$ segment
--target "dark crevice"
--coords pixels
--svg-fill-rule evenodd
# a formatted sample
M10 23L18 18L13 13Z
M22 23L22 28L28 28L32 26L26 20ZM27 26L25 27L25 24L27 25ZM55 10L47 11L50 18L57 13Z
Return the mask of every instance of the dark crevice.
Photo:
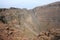
M2 12L9 9L4 8L0 8L0 12Z
M60 40L60 36L55 36L55 39L53 40Z
M5 16L0 16L0 21L4 23L4 24L7 23L7 19L6 21Z

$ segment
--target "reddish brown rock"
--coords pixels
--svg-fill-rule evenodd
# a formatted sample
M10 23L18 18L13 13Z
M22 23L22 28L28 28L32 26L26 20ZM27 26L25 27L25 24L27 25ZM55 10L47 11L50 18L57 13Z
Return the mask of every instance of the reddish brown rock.
M29 9L21 9L12 7L9 9L5 9L7 8L0 9L0 40L60 40L60 2L56 2L48 5L36 7L36 8L28 10ZM43 31L43 32L42 33L42 31Z

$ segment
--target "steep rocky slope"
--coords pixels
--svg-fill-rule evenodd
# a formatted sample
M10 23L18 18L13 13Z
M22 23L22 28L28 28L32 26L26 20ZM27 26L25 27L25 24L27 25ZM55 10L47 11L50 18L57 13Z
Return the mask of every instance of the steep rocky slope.
M45 6L39 7L34 8L35 15L36 15L39 21L41 29L42 30L46 29L50 27L51 28L52 27L56 28L60 28L60 16L59 18L60 14L60 2L56 2Z
M0 8L0 40L51 40L51 39L53 40L55 40L55 39L50 38L50 35L55 33L60 35L60 33L57 32L57 33L56 33L56 31L53 31L53 33L50 33L51 31L49 31L51 28L60 29L60 2L56 2L48 5L50 5L40 6L40 7L37 7L33 9L28 10L28 9L19 9L19 8L13 8L12 6L11 8L7 9L6 8ZM45 37L48 37L47 39L41 39L41 37L43 36L43 38ZM46 31L47 33L45 33L43 32L41 35L40 32L42 32L42 31ZM55 35L53 35L54 37L55 38ZM49 34L49 37L47 35ZM59 36L60 39L60 36ZM60 30L59 31L60 32ZM42 35L42 34L44 34ZM37 37L35 38L35 37ZM47 31L48 31L48 32ZM45 34L46 34L46 35ZM38 37L38 38L37 38ZM50 39L49 38L50 38ZM57 40L57 39L56 39ZM58 40L59 40L59 39Z

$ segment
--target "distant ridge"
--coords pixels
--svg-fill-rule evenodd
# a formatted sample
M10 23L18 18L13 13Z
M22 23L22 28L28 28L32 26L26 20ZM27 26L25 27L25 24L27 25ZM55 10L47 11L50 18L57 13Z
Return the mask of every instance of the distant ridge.
M44 5L35 7L35 8L42 7L40 8L48 7L55 6L59 6L60 8L60 1L56 2L54 2L47 5Z
M39 34L41 32L45 34L42 34L42 35L46 34L45 32L42 32L42 31L48 31L51 30L52 28L53 32L56 32L54 31L55 29L60 29L60 2L55 2L50 4L52 4L44 5L44 6L39 6L32 9L29 9L29 10L25 8L22 9L21 8L14 8L14 7L12 7L8 9L7 8L0 8L0 36L1 36L1 40L33 40L33 38L39 35L40 36ZM51 33L55 35L54 33ZM54 28L54 30L53 29ZM48 33L47 33L48 34ZM60 37L60 36L59 37Z

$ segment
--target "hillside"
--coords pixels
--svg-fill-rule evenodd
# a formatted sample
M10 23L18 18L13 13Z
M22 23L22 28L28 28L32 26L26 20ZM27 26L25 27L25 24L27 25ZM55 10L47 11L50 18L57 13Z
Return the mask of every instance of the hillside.
M58 37L60 38L60 30L59 31L57 30L57 32L56 32L56 29L60 29L60 2L51 3L52 4L44 5L44 6L35 7L36 8L30 9L29 11L28 9L20 9L20 8L14 8L14 7L12 7L8 9L8 8L0 8L0 40L42 40L41 38L43 36L43 38L48 37L48 36L45 36L49 34L51 34L51 35L55 33L55 34L59 34L59 36L56 38L56 40L58 39L59 40ZM52 37L50 35L49 38L46 39L46 40L48 40L48 39L51 40ZM56 35L53 35L54 37L55 38ZM55 39L52 39L52 40L55 40ZM43 30L44 32L42 32ZM43 33L41 34L41 32ZM45 40L45 39L42 39ZM45 35L45 34L47 34ZM51 29L52 29L52 30ZM54 30L53 30L54 29ZM47 32L48 31L48 32ZM41 36L41 37L40 36ZM38 37L38 38L37 38ZM50 38L50 39L49 38Z

